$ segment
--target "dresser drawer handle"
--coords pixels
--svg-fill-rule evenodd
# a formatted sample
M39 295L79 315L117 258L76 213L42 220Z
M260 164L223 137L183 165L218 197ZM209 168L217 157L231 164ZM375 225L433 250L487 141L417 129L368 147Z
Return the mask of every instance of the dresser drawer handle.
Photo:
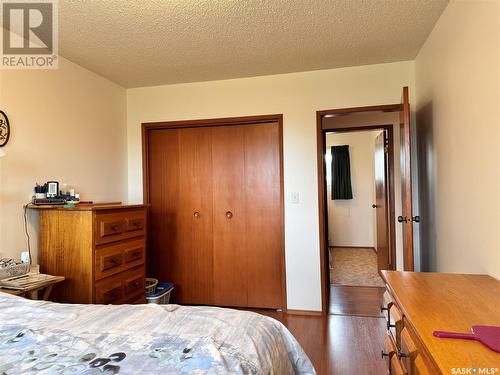
M116 232L119 230L119 226L116 224L114 224L110 226L111 231Z
M135 230L142 229L142 227L143 225L141 220L135 220L130 222L130 227Z
M107 297L108 297L107 300L109 301L113 301L121 297L121 292L115 289L114 289L109 291L108 291L103 294Z
M400 351L399 353L398 351L397 357L398 355L398 359L405 358L409 357L409 355L404 353Z

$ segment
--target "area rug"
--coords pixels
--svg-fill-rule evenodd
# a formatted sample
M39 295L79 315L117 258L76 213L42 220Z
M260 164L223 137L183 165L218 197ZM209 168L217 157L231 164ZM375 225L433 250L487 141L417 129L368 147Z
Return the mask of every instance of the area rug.
M330 248L330 257L331 261L330 268L330 283L335 285L358 286L384 287L385 285L378 273L376 252L372 249L368 248Z

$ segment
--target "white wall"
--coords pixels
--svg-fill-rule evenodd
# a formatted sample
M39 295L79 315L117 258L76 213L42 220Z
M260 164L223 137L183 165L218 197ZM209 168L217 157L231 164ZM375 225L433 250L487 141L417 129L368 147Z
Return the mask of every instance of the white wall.
M56 180L70 184L80 191L83 199L98 201L127 200L126 89L60 57L58 70L0 70L0 107L9 117L12 132L10 142L5 148L7 155L0 159L0 256L19 257L21 251L26 250L26 241L23 230L23 205L27 203L32 193L35 182L44 182L48 180ZM31 211L29 215L30 229L35 260L37 251L37 214Z
M488 273L500 279L500 91L500 1L451 1L445 10L416 58L417 128L418 137L420 200L420 213L423 219L421 226L424 269L443 272L470 273Z
M286 201L285 208L285 239L288 309L321 310L317 177L316 148L316 110L393 103L399 103L403 86L407 85L413 88L414 67L413 62L396 63L239 79L131 89L127 91L127 100L129 187L129 201L142 202L142 164L140 126L142 122L241 116L284 113L284 177ZM300 192L300 204L292 204L288 199L291 192Z
M349 247L375 247L375 238L376 240L374 210L371 205L375 203L375 160L374 156L375 148L374 133L379 135L380 131L358 131L342 133L328 133L326 138L327 154L329 154L331 146L345 145L349 146L353 199L347 200L331 200L331 179L327 179L328 201L328 210L329 242L330 246ZM331 163L327 163L327 169L331 168Z

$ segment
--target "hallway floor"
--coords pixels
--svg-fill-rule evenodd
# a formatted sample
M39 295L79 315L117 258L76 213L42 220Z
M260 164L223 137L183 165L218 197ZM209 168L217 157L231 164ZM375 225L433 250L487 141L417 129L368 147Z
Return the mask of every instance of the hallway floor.
M377 287L384 287L385 285L378 273L377 262L377 254L373 248L352 248L330 247L330 282L335 285L352 286Z

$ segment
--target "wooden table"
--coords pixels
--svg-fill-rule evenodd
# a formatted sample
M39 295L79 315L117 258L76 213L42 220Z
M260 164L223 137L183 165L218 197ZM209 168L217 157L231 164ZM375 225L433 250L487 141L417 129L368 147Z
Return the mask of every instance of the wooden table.
M38 286L31 287L25 290L14 290L10 289L0 288L0 292L6 293L14 295L21 296L25 297L29 299L36 300L38 299L38 291L45 290L41 299L47 301L49 297L52 290L52 286L65 280L65 276L56 276L56 278L42 283L37 285Z

